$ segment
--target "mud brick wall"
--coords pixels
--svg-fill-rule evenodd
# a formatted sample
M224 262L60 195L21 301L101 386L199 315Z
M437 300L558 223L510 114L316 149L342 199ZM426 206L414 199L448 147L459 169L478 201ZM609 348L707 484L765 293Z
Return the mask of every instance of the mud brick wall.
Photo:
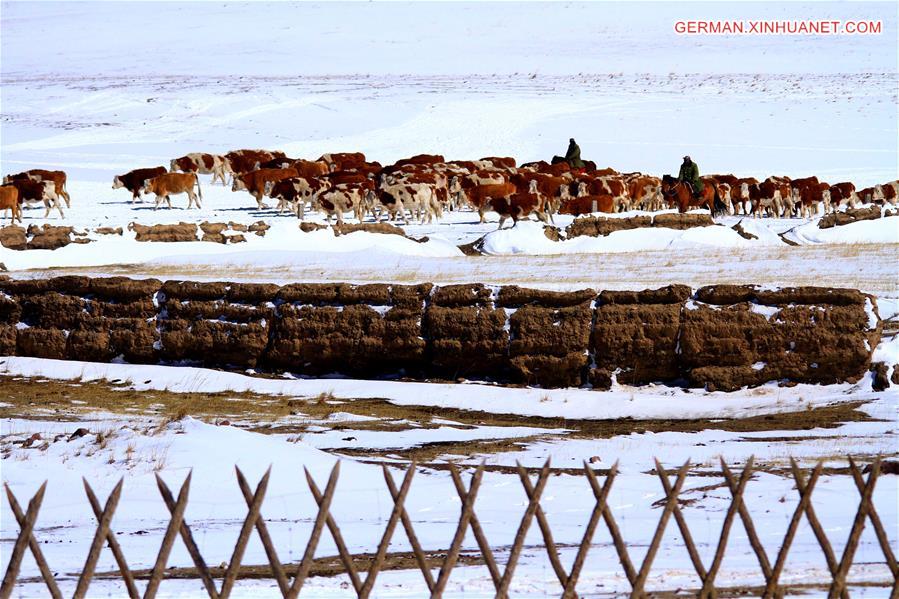
M401 376L414 379L456 379L461 377L546 387L589 386L602 390L616 383L631 385L651 383L680 384L725 391L776 381L782 384L856 382L871 368L871 354L880 339L881 325L874 298L854 290L804 287L768 290L750 286L712 286L694 291L680 284L654 290L553 292L509 286L499 287L471 284L436 287L432 285L270 284L144 280L68 276L51 279L21 280L0 277L0 354L89 361L123 360L134 363L192 364L319 376L333 374L372 378Z

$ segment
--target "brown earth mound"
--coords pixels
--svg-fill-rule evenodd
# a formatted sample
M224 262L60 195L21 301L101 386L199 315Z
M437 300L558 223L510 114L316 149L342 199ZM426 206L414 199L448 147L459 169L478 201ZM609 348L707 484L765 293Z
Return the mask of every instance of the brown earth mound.
M867 208L848 209L844 212L837 212L827 214L818 221L818 225L819 229L825 229L848 224L859 221L880 219L882 216L881 210L879 206L871 206Z
M397 226L386 223L373 223L355 224L345 223L342 225L334 225L332 228L335 236L346 235L354 232L361 231L379 234L391 234L406 237L405 233L403 229Z
M668 213L666 214L658 214L653 217L653 227L659 227L683 230L695 227L713 226L715 223L709 214L697 213L690 213L678 214Z
M27 246L27 241L26 230L19 226L12 225L0 228L0 245L9 249L16 250L24 250Z
M627 230L652 226L652 217L648 216L640 216L625 218L613 218L589 216L587 217L576 218L566 229L566 237L570 239L579 236L589 236L593 237L602 236L606 236L613 232L623 230Z
M428 362L434 370L450 378L477 376L503 378L508 366L509 333L506 329L506 313L503 309L459 304L454 307L443 307L433 300L425 311L422 329L423 336L429 340ZM438 288L434 298L443 290Z
M164 225L142 225L138 223L129 223L128 229L135 232L137 241L146 242L181 242L198 241L197 234L197 225L192 223L186 223L182 222L178 224Z

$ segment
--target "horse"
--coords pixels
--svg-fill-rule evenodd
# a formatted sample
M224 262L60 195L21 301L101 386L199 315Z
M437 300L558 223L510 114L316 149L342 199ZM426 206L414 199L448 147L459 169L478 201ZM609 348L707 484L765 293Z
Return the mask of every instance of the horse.
M717 186L712 184L705 184L699 198L695 198L691 186L684 182L680 181L676 178L666 174L662 178L661 192L668 206L673 204L677 206L679 213L686 213L690 208L701 207L707 207L712 215L720 215L726 211L726 207L720 197Z

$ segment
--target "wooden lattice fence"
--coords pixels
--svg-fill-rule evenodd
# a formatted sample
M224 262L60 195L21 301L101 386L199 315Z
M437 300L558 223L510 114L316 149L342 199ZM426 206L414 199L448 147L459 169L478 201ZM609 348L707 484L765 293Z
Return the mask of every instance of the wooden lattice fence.
M805 516L824 555L829 572L828 597L848 598L847 577L866 522L871 523L893 580L888 596L899 599L899 568L886 531L871 499L881 468L881 460L874 460L866 480L855 461L849 459L849 469L860 497L849 536L841 556L837 556L814 509L811 498L824 466L819 462L808 476L791 460L792 475L800 498L775 556L770 556L763 547L743 497L754 467L752 458L736 476L721 459L721 472L731 496L711 563L703 563L677 499L691 467L689 461L677 470L673 482L657 460L655 469L665 493L661 514L648 550L640 564L635 564L607 499L619 471L615 463L601 484L596 473L584 463L584 472L596 501L569 571L563 564L540 500L551 472L549 461L540 469L535 482L521 465L517 470L528 501L505 565L498 563L474 508L485 466L476 467L467 486L456 467L448 469L462 505L452 541L439 568L433 568L433 552L423 550L404 505L416 469L413 463L406 471L399 488L385 465L384 477L393 501L392 512L367 571L359 572L330 510L339 475L339 461L334 467L322 491L307 470L306 481L319 509L302 560L289 571L281 562L261 512L271 472L266 473L253 491L240 469L236 469L237 480L248 509L221 584L217 585L184 517L192 477L188 474L176 498L161 477L156 478L160 494L171 515L158 553L142 594L110 525L121 495L123 480L116 485L103 506L86 480L83 485L98 524L73 596L82 599L88 592L103 546L107 544L119 567L119 574L131 599L155 597L166 576L167 563L174 544L180 535L210 598L226 598L232 593L248 542L255 528L283 598L297 598L307 580L321 536L327 528L339 552L339 558L358 598L371 595L397 526L402 526L411 546L415 561L432 598L442 596L459 557L466 532L471 528L498 597L507 598L529 529L535 519L562 598L577 598L577 584L601 521L606 525L630 588L630 597L647 597L646 584L672 516L699 581L697 597L716 597L721 589L715 585L733 525L739 516L765 581L762 597L782 596L785 590L780 582L800 521ZM50 597L63 597L34 532L46 486L46 481L23 509L7 484L6 492L14 516L20 527L0 589L0 599L7 599L14 593L25 552L31 551Z

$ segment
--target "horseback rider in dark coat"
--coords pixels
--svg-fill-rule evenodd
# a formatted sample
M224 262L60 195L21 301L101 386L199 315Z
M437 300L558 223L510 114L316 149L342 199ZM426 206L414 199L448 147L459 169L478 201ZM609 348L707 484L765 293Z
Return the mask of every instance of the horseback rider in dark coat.
M585 164L581 159L581 151L574 138L570 138L569 146L564 159L572 169L581 169L585 168Z
M694 197L699 198L703 189L703 182L700 177L699 172L698 165L692 161L689 155L683 157L683 162L679 170L678 181L683 182L688 182L692 189Z

